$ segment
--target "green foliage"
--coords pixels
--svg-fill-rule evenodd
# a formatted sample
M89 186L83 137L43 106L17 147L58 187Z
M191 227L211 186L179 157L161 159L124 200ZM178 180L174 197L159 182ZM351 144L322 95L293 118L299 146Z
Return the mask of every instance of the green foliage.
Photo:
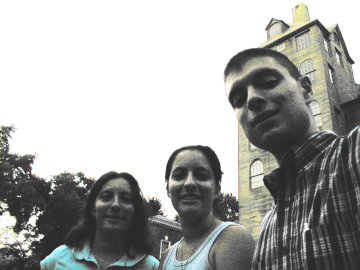
M152 198L148 198L148 206L147 204L148 211L148 215L151 216L159 215L164 216L163 206L161 202L158 198L154 197L150 197Z
M10 146L9 145L9 139L11 138L11 134L14 130L14 127L6 127L2 126L0 129L0 201L6 204L6 208L0 205L0 214L3 214L7 210L13 215L17 217L17 222L15 226L15 231L19 231L25 226L33 211L42 202L40 199L35 205L33 199L41 190L45 192L49 190L49 186L41 179L40 179L31 173L32 167L35 157L34 155L24 155L22 156L15 153L9 153Z
M238 221L239 219L239 204L237 198L230 193L225 193L220 192L214 204L214 215L219 219L223 221Z
M18 240L16 245L7 245L1 252L0 256L6 254L10 256L11 260L6 262L11 264L15 262L20 269L31 269L41 259L50 253L53 249L62 244L65 236L69 229L77 222L79 211L83 206L87 192L92 184L94 180L85 177L83 173L71 174L73 173L63 173L46 180L37 176L32 173L32 166L35 160L35 155L21 155L14 153L10 153L10 148L9 141L11 137L11 133L15 130L13 126L8 127L0 126L0 215L7 211L16 218L16 223L13 229L15 233L24 232L28 239L36 239L30 243L29 252L23 252L20 244ZM30 220L35 217L35 224L30 224ZM0 261L0 269L5 266Z
M93 182L92 180L87 178L81 173L76 174L66 173L61 174L50 178L51 188L51 194L48 195L45 206L41 209L41 213L38 218L36 226L40 234L44 236L40 241L33 243L36 252L45 255L49 254L53 249L62 244L65 236L70 229L75 225L86 198L86 194Z

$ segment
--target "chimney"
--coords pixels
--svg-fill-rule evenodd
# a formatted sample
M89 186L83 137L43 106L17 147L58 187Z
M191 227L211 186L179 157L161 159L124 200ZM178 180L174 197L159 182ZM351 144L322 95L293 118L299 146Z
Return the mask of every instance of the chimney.
M299 4L293 8L292 13L293 11L293 22L295 23L304 22L308 22L310 21L310 17L308 7L303 3L301 3Z

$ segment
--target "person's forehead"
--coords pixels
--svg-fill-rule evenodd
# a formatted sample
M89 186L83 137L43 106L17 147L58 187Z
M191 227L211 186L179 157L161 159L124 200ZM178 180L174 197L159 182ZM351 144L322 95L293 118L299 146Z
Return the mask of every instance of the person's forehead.
M281 73L285 75L285 74L291 76L289 70L281 64L274 58L269 56L258 57L254 57L249 59L244 63L240 69L231 71L226 78L225 83L226 91L229 97L230 90L233 84L241 81L246 80L251 76L261 70L274 70Z
M121 177L117 177L119 178L115 178L108 181L102 186L101 191L113 189L130 189L130 185L126 179Z
M208 164L208 162L206 156L200 151L195 149L193 150L185 150L178 153L174 160L173 167L174 168L178 166L187 165L193 164L195 162L197 163Z

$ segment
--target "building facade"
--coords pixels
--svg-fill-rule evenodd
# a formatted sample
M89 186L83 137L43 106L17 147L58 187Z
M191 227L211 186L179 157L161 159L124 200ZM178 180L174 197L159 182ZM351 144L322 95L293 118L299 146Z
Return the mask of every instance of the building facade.
M162 256L166 249L167 249L172 245L181 239L182 235L182 231L181 226L178 222L159 215L155 216L149 217L150 232L151 232L150 236L150 240L152 248L151 256L152 255L160 260Z
M266 28L267 39L260 47L270 48L281 52L289 57L299 69L302 75L307 75L311 80L313 92L313 100L311 107L317 126L322 130L332 130L339 134L345 134L360 122L360 90L354 79L352 67L354 63L350 56L338 25L336 24L330 27L325 27L316 19L311 21L307 6L302 3L293 8L293 22L289 24L277 19L272 18ZM256 239L257 238L261 221L265 214L271 207L273 200L263 183L263 176L278 167L275 158L269 153L253 146L246 137L239 125L239 139L238 143L239 165L238 195L240 210L240 223L247 227Z

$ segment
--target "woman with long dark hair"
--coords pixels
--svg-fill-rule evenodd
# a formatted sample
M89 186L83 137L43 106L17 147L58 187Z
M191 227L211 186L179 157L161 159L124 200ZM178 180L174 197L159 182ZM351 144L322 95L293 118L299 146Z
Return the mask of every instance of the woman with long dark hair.
M172 246L161 259L160 269L169 270L208 270L212 269L223 270L230 270L234 269L241 270L250 269L252 256L254 249L254 241L250 234L241 226L232 222L222 222L215 217L213 211L213 206L216 196L221 191L221 183L222 173L219 159L213 150L207 146L196 145L183 147L174 151L167 162L165 174L167 192L175 209L179 215L183 234L183 238Z
M148 220L145 203L137 181L133 176L127 173L108 172L100 177L91 188L80 222L68 234L65 239L65 244L57 248L41 262L41 269L78 269L82 270L97 269L103 270L108 268L115 269L125 267L132 269L157 269L158 265L158 261L152 256L148 255L150 251L150 246L148 242Z

